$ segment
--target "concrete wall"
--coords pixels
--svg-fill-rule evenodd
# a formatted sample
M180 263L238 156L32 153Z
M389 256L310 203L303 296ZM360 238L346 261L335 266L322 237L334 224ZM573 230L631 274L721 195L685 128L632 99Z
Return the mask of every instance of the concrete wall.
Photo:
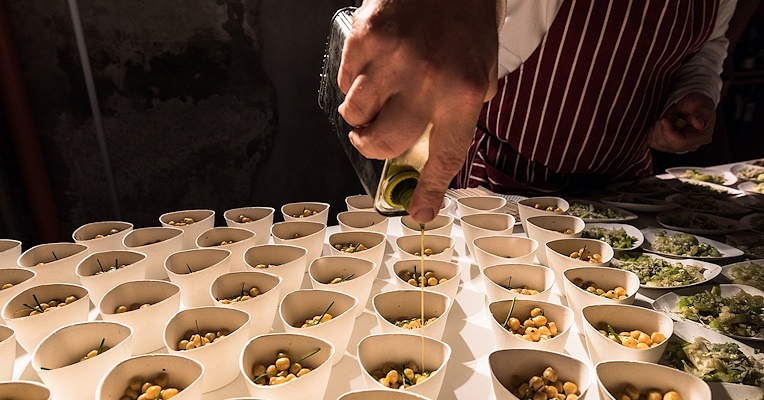
M195 208L209 208L218 211L218 225L223 224L222 213L229 208L252 205L279 206L289 201L314 200L331 202L333 214L344 208L343 197L363 190L315 100L325 41L332 13L350 2L335 0L79 0L79 9L92 67L123 220L133 222L137 227L158 225L157 217L164 212ZM66 0L7 0L13 32L62 222L63 239L83 223L115 218L111 205L104 166L99 149Z

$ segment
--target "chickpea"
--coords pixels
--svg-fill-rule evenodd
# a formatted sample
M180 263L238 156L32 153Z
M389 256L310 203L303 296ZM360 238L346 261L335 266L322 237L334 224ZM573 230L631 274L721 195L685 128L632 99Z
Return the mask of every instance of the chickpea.
M352 242L348 244L339 244L334 245L335 249L339 250L340 252L349 253L354 253L362 251L369 249L361 243L354 244Z
M1 287L0 290L3 290L13 287L13 284L9 283L7 283L2 285L2 289Z
M233 304L241 302L246 301L257 296L261 294L260 290L255 286L246 291L243 283L242 285L240 295L235 297L218 299L216 300L223 304Z
M243 215L240 215L238 218L240 223L247 223L252 222L252 219Z
M549 367L545 369L542 375L544 379L545 379L549 382L556 382L557 380L557 374L556 372L553 368Z

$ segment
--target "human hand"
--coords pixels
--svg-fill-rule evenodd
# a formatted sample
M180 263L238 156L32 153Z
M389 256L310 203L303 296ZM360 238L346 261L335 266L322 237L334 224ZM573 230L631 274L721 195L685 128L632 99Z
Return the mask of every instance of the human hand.
M347 122L356 128L349 134L350 141L365 157L379 159L393 158L412 146L422 133L429 122L433 123L430 139L430 153L409 207L409 212L418 223L428 222L436 215L447 187L463 164L483 102L493 97L496 90L498 42L495 0L367 0L355 13L351 32L345 43L338 79L339 88L348 95L338 110Z
M664 114L650 129L648 133L648 143L650 147L656 150L671 153L684 153L697 150L702 145L710 143L712 139L716 116L715 105L712 99L702 94L696 93L690 93L668 109Z

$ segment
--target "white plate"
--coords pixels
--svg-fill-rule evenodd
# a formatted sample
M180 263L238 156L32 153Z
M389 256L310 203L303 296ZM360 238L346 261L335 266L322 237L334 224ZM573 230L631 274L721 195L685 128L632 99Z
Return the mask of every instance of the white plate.
M675 167L666 169L666 172L679 179L690 179L684 176L684 175L688 170L693 169L702 174L714 175L719 177L723 180L721 184L727 186L731 185L737 182L737 177L733 173L726 171L713 168L693 167ZM693 179L692 180L696 182L706 182Z
M764 196L754 195L744 195L746 196L736 197L731 200L739 205L750 209L755 211L764 212Z
M707 260L712 260L736 257L742 256L744 253L740 250L729 245L700 236L695 236L698 240L698 242L715 247L722 255L719 257L701 257L676 255L655 250L652 246L655 240L655 234L658 232L664 232L668 235L672 235L680 232L667 229L647 228L641 231L644 236L644 242L642 246L645 250L671 258L681 258Z
M680 182L675 179L662 179L655 176L636 180L614 183L607 186L607 189L614 192L622 194L644 196L650 196L668 193L672 191Z
M584 229L591 228L619 229L623 228L629 236L635 237L636 240L633 246L629 248L617 248L613 247L614 250L619 251L627 251L634 250L640 247L644 241L644 237L641 231L637 228L631 225L626 224L610 223L587 223Z
M747 260L727 265L723 267L721 274L732 283L735 283L731 274L731 270L735 267L741 266L745 266L749 264L756 264L758 269L764 268L764 260ZM757 288L762 290L763 288ZM737 283L740 284L745 284L743 283ZM752 286L751 284L747 286Z
M712 196L718 198L726 198L730 196L740 196L746 194L741 190L740 190L721 185L705 182L686 179L678 179L683 183L705 187L715 190L722 193L708 192L709 193L688 192L683 190L681 184L674 187L674 191L684 194L704 194Z
M656 217L656 221L665 228L699 235L724 235L747 230L751 228L750 225L738 221L723 217L710 214L701 213L686 211L677 210L661 213ZM676 224L675 219L678 215L682 215L695 216L701 218L706 218L716 224L718 228L712 229L705 229L690 227L686 227Z
M711 289L711 285L704 285L668 293L657 298L653 303L653 308L666 314L676 321L686 321L705 328L702 324L686 319L679 313L678 303L682 298ZM744 285L726 284L720 284L721 297L729 297L733 296L742 290L749 294L756 296L764 296L764 292L752 287ZM756 342L764 342L764 338L753 338L713 331L719 334L741 340Z
M732 343L737 345L741 352L748 357L754 358L764 363L764 355L757 353L755 349L748 345L692 322L681 320L683 321L675 321L672 336L681 340L692 343L696 337L702 337L714 344ZM716 382L707 382L712 390L713 400L760 399L764 394L764 389L755 386L740 384ZM667 354L666 352L660 362L662 364L667 364Z
M738 185L738 189L739 189L745 192L753 194L758 195L764 194L764 186L761 187L763 188L757 191L756 186L759 185L764 185L763 183L759 183L751 181L747 181Z
M741 215L750 212L751 210L736 202L728 201L705 195L692 195L677 193L675 193L666 197L666 201L670 202L685 210L699 212L703 212L718 215L726 216ZM686 198L692 198L705 203L711 209L706 209L688 206L680 202Z
M677 205L660 199L626 195L620 195L601 198L602 203L615 207L637 212L660 212L669 210L677 207ZM639 199L639 202L634 200Z
M639 218L634 214L621 208L610 206L602 203L586 200L576 199L574 200L570 200L569 202L571 206L575 203L584 204L589 204L593 205L599 209L610 209L620 214L624 218L605 218L601 219L583 218L584 222L589 223L621 222L633 220ZM566 213L565 211L564 215L571 215Z
M721 268L719 265L704 261L688 259L679 259L663 257L655 254L647 253L632 253L629 255L634 256L645 255L653 259L661 259L673 263L680 263L684 265L695 265L701 267L704 280L698 282L685 285L674 286L666 287L645 285L640 283L640 288L645 289L672 290L692 287L704 284L713 279L720 274ZM622 263L616 256L611 261L611 266L619 268Z
M743 251L746 256L754 258L764 258L764 234L749 232L734 234L726 236L726 243ZM761 251L757 253L754 253L749 250L744 249L740 247L742 243L751 243L756 244L761 247Z
M764 213L753 213L743 217L740 221L751 226L751 230L755 232L764 233Z
M731 167L731 171L739 180L743 181L747 181L764 182L764 179L754 179L745 177L741 174L741 170L748 168L757 171L757 173L764 174L764 167L757 166L749 164L741 163L743 164L738 164Z

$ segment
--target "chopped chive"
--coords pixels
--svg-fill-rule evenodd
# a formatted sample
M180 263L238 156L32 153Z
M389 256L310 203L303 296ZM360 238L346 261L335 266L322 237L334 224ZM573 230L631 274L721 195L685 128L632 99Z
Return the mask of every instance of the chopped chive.
M244 294L244 288L245 284L243 283L242 282L241 291L241 295L243 298Z
M186 263L186 265L188 269L189 273L193 273L193 272L190 267L188 263Z
M119 264L118 265L118 260L119 259L115 258L115 269L117 269Z
M340 282L337 283L340 283L346 281L350 279L354 276L354 273L352 273L346 277L341 278Z
M105 272L100 261L100 259L97 259L98 264L100 269L101 269L102 273L106 273Z
M508 281L507 288L507 289L511 289L511 282L512 276L510 276Z
M58 260L57 255L56 257L55 252L52 252L53 256L54 256L55 260Z
M614 330L610 324L607 324L607 327L610 332L610 333L614 335L616 341L621 345L623 345L623 344L619 336Z
M416 265L414 265L414 271L413 275L414 279L417 283L418 285L417 273L416 269Z
M254 378L253 377L253 382L255 382L262 378L270 376L276 376L275 374L271 374L266 372Z
M352 249L351 253L355 253L358 249L360 247L361 243L360 242Z
M40 367L41 371L42 370L50 371L51 369L52 368Z
M291 367L299 363L300 363L306 359L319 352L320 350L320 348L317 349L309 354L299 359L293 363L291 364L290 368L291 370Z
M35 294L33 294L33 298L35 301L37 305L38 308L39 306L39 309L44 311L43 308L42 308L40 303Z
M198 326L198 322L199 321L195 320L195 324L197 332L197 335L198 333L200 337L202 336L200 330Z
M28 304L24 303L23 305L31 310L37 311L43 314L44 310L35 306L29 306Z
M105 338L102 338L102 340L97 351L97 355L101 354L105 340Z
M508 322L510 318L512 312L514 308L515 304L517 298L516 297L512 299L512 303L510 309L504 322L502 326L503 326L504 329L507 329Z
M332 306L333 306L334 302L333 300L331 303L323 313L320 317L316 325L320 323L323 319L323 318L327 313Z

